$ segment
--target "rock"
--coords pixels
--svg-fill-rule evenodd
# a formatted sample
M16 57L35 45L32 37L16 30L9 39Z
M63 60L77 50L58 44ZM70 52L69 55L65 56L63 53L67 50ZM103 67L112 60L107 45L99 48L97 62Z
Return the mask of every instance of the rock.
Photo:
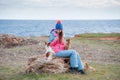
M33 44L37 44L39 42L37 40L27 39L25 39L21 37L17 37L13 35L8 35L0 34L0 46L4 48L10 48L16 46L26 45Z
M29 57L27 68L26 69L26 73L31 73L29 72L38 73L64 73L68 71L69 65L68 63L65 63L64 59L60 58L55 58L51 61L47 62L45 62L42 55L40 56L41 55L37 56L34 56L30 58ZM32 61L34 62L29 62Z
M79 34L75 34L74 37L75 38L81 37L80 36Z

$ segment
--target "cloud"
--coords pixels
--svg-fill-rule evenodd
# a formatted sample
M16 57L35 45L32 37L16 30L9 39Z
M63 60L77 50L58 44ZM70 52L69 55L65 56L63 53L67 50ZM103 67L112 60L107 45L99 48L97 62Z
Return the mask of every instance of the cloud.
M59 7L65 7L70 5L70 4L69 0L24 0L25 4L37 7L54 7L52 8Z
M119 5L120 7L120 0L112 0L112 3L115 5Z
M63 1L65 0L0 0L0 6L8 6L13 7L11 6L16 7L20 6L23 7L23 6L26 7L36 7L40 8L41 7L64 7L68 5L69 5L69 0Z
M11 19L15 18L18 19L50 19L62 18L67 19L97 19L108 18L113 18L120 19L120 4L120 0L0 0L0 18L2 19L6 18L6 19L10 18Z
M94 8L107 7L116 6L120 6L120 0L0 0L0 4L2 5L9 6L10 5L15 7L19 6L24 7L22 6L27 7L39 7L37 8L42 7L53 7L51 8L60 7L86 7L84 8L88 7L86 8L90 7Z
M96 8L100 8L103 7L101 8L105 7L118 6L120 6L120 1L118 0L75 0L73 1L71 0L73 4L79 7L89 7Z
M46 6L51 7L91 7L95 8L99 7L97 8L102 7L107 7L116 6L120 6L120 0L24 0L25 2L31 5L35 5L33 4L38 5L44 7Z

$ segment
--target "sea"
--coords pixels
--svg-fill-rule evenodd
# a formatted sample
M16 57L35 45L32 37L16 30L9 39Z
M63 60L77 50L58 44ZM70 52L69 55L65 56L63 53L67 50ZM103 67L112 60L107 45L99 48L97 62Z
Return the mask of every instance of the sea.
M51 29L55 28L56 22L56 20L0 20L0 34L10 34L18 36L25 36L23 37L32 36L49 36ZM63 30L66 38L67 37L72 37L77 34L90 33L120 33L120 20L62 20Z

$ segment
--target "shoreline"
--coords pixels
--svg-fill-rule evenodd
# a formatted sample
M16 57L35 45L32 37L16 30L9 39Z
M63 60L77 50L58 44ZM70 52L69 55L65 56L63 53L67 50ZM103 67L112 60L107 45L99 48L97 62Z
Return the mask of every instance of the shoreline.
M0 33L0 35L9 35L19 37L49 37L49 35L47 35L41 36L43 35L39 36L31 36L33 35L25 36L21 36L13 34L5 33ZM81 33L75 34L72 36L68 36L71 37L76 37L77 36L78 38L78 35L91 34L120 34L120 33L116 32L111 32L113 33Z

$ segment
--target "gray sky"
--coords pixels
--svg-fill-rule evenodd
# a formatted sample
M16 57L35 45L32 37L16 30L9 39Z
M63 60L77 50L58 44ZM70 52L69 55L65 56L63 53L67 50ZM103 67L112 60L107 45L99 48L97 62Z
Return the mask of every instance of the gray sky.
M120 19L120 0L0 0L0 19L47 19L51 20L56 19Z

